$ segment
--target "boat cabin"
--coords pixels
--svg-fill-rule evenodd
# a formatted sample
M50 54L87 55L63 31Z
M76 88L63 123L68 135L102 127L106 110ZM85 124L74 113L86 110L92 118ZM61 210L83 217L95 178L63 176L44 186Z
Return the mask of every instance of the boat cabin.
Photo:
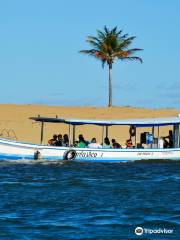
M132 119L110 120L98 120L72 119L60 118L59 119L57 115L55 118L45 117L38 115L38 117L31 117L30 119L41 123L41 130L40 143L43 144L44 128L44 123L63 123L69 125L69 146L74 146L76 135L76 128L80 125L96 125L102 128L102 144L104 141L104 137L108 137L108 131L109 127L114 126L129 126L129 132L127 136L131 135L134 139L134 147L139 149L139 144L137 141L137 136L140 138L140 145L145 144L149 148L161 148L160 143L161 136L160 135L160 128L164 126L169 126L172 131L172 148L180 148L180 114L176 117L155 118L139 119ZM143 128L150 128L152 131L145 132L139 131ZM155 138L155 130L157 134Z

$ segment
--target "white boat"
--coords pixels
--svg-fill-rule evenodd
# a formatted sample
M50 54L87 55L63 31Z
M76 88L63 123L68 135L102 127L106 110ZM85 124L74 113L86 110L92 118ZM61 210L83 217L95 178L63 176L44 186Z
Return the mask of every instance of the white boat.
M68 160L86 162L129 162L139 160L180 160L180 116L174 117L145 119L111 120L88 120L55 118L43 117L40 116L36 117L31 117L30 119L41 123L41 132L40 145L5 139L0 138L0 160L26 160L57 161L70 161ZM102 129L102 141L108 134L108 128L115 125L126 126L132 126L136 129L134 137L134 148L120 148L116 149L112 148L106 148L102 147L97 149L93 148L82 148L72 147L75 140L75 132L76 126L85 124L96 125L100 126ZM46 122L51 123L63 123L69 125L69 146L65 147L61 147L45 145L42 144L43 140L44 126ZM170 148L161 148L160 143L160 138L159 134L161 126L169 126L173 133L173 146ZM138 132L141 132L141 137L142 137L142 128L150 128L152 133L146 133L146 143L145 141L146 148L139 148L137 141ZM155 138L155 131L157 135Z

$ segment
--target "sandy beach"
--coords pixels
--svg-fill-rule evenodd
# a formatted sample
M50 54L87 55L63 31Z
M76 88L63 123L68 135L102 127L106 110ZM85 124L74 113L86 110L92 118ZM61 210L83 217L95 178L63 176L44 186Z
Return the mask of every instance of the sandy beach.
M160 109L156 110L139 108L125 107L100 108L94 107L69 107L55 106L33 105L17 105L5 104L0 106L0 129L1 137L7 137L9 132L9 137L15 138L15 134L18 141L22 141L36 143L40 143L40 123L36 123L29 119L29 117L37 116L39 115L49 117L56 117L56 115L61 118L95 119L116 119L147 118L162 117L175 116L179 114L180 110L172 109ZM87 125L85 126L78 126L76 129L76 139L78 136L78 134L82 133L86 139L90 140L92 137L96 137L100 143L101 142L102 128L97 126ZM59 134L59 133L63 134L68 133L68 126L63 124L52 124L46 123L45 126L44 140L43 144L47 144L48 139L50 139L54 133ZM124 144L124 142L128 137L128 127L113 126L109 128L109 137L110 139L114 138L122 144ZM163 135L167 135L169 128L167 127L162 127L160 134ZM139 129L138 133L145 130Z

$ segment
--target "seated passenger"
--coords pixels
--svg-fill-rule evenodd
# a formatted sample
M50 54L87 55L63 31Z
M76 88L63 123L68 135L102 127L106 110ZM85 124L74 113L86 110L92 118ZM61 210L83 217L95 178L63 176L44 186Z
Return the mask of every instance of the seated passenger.
M87 145L85 140L84 139L83 135L81 133L79 136L79 141L77 147L81 148L85 148Z
M122 148L120 144L118 142L117 143L115 139L110 140L112 141L112 147L117 149L118 148Z
M169 142L167 141L165 137L163 139L164 143L163 141L163 147L165 148L169 148L170 146L169 147Z
M60 134L57 136L57 140L55 144L57 146L62 146L63 143L62 134Z
M117 149L122 148L120 144L116 142L115 141L114 146L113 148Z
M162 149L163 147L164 149L164 138L162 137L160 137L158 144L158 148Z
M102 148L102 144L101 146L98 142L97 144L96 138L92 138L91 142L92 143L88 144L88 148Z
M143 145L141 143L137 143L137 148L140 149L144 149Z
M128 139L126 142L126 148L133 148L133 145L131 139Z
M48 140L48 144L53 146L54 145L55 145L57 140L57 136L58 135L54 134L52 139Z
M111 148L110 142L108 137L106 137L105 136L104 141L103 147L106 148Z
M78 142L79 141L75 140L74 145L74 147L78 147Z
M67 146L65 147L69 146L69 139L67 134L64 134L63 137L63 146Z
M115 142L116 144L116 140L114 139L111 140L112 144L113 149L114 147Z

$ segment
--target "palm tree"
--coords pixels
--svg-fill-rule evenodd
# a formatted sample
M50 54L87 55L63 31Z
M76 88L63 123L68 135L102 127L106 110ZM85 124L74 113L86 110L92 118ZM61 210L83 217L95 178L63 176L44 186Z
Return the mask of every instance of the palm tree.
M87 38L87 42L92 46L92 49L86 50L81 50L80 53L88 54L89 55L94 57L102 62L102 66L103 68L106 63L108 65L109 69L109 96L108 107L112 107L112 66L114 62L114 60L118 59L123 60L133 60L140 61L142 64L142 59L139 57L133 55L138 51L142 50L143 49L136 48L130 49L128 48L129 46L133 41L136 37L135 36L129 37L128 38L128 34L126 34L122 35L122 30L118 31L117 27L115 27L111 30L110 30L105 26L103 31L97 30L97 37L92 36L88 36Z

